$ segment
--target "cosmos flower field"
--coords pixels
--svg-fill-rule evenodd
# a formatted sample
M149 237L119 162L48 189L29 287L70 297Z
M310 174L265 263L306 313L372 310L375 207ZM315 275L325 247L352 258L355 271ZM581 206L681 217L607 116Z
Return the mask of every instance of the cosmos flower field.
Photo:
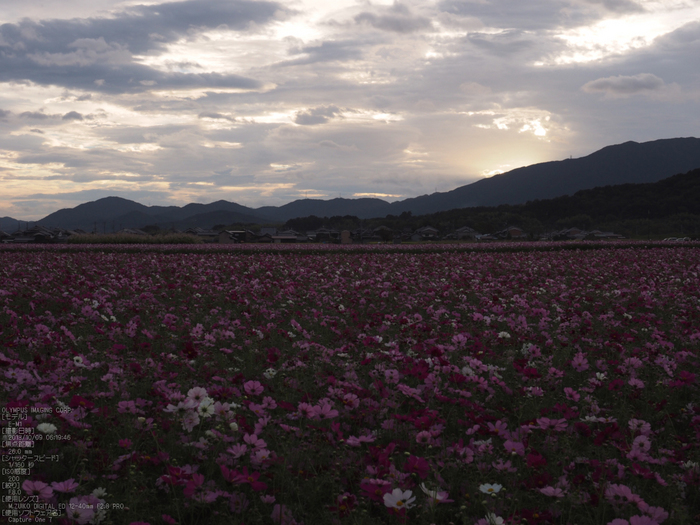
M392 523L494 525L504 524L633 525L700 523L700 402L698 374L700 342L700 250L696 247L615 247L585 250L330 250L144 249L125 251L105 248L58 250L47 248L0 250L0 380L5 409L33 407L23 424L33 440L33 452L55 459L38 463L20 481L22 494L59 511L51 522L66 524L373 524Z

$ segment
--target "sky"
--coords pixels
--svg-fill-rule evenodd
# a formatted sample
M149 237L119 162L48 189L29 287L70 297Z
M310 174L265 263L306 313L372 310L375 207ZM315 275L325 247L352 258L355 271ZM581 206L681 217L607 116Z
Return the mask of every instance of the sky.
M179 205L227 200L251 207L281 205L300 198L375 197L393 201L451 189L522 166L590 154L606 145L700 135L700 3L696 0L429 0L382 1L116 0L0 0L0 215L35 221L57 210L114 195L150 205Z

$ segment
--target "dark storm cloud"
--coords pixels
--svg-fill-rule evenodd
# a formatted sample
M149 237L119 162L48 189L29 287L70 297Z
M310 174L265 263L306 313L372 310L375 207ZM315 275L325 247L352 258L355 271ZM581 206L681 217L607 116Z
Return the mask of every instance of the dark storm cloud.
M149 6L134 6L112 18L35 21L25 19L16 24L3 24L0 28L0 81L24 81L111 92L143 91L151 86L185 88L207 86L233 88L256 88L260 85L257 81L235 75L165 73L134 62L133 55L158 53L169 43L199 31L218 28L243 31L252 23L262 25L276 19L278 12L289 12L278 3L222 0L191 0Z

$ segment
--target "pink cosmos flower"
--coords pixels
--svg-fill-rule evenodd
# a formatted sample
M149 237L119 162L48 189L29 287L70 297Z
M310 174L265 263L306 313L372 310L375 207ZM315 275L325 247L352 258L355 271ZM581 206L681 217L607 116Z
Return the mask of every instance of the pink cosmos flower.
M162 518L164 522L170 525L176 525L177 523L177 521L169 515L167 514L162 514L161 518Z
M360 482L360 488L363 492L363 495L373 500L378 502L383 500L383 495L391 491L391 484L385 480L379 479L366 479Z
M296 523L290 510L284 505L276 504L273 509L271 516L273 523L281 525L291 525L294 523Z
M270 458L271 454L269 450L265 449L259 449L254 451L251 455L251 463L255 465L259 465Z
M507 431L507 423L500 420L498 420L495 424L491 423L487 423L489 430L494 433L499 435L503 435L503 433Z
M333 409L330 404L327 403L320 406L313 406L314 414L314 419L331 419L336 417L340 414L337 410Z
M274 503L276 500L275 496L271 495L263 495L262 497L261 495L261 500L263 503L270 504Z
M350 393L344 395L342 401L346 409L347 410L351 410L356 408L360 406L360 401L357 395Z
M393 369L389 369L384 372L385 379L387 383L396 384L399 382L399 373L397 370Z
M568 399L572 401L577 402L580 400L580 394L579 394L573 389L569 387L565 388L564 387L564 392L567 398Z
M183 416L182 421L182 427L189 432L192 432L193 428L199 424L200 420L199 415L195 412L188 412Z
M229 504L229 508L233 513L239 514L246 510L249 505L249 501L244 493L234 493L230 495Z
M258 481L258 479L260 476L260 472L255 472L251 471L249 474L247 467L243 467L243 471L239 474L238 472L238 482L249 483L254 491L261 491L266 489L267 487L266 483Z
M197 403L201 402L204 398L208 396L207 390L201 387L194 387L188 391L187 397Z
M55 492L67 493L74 492L79 485L73 478L60 482L52 482L51 486Z
M244 384L244 388L245 392L249 395L257 395L261 394L264 390L264 388L260 382L256 381L249 381Z
M441 491L429 489L425 484L426 483L421 483L420 488L428 497L430 506L439 503L445 503L454 502L454 500L449 499L449 493L446 491Z
M562 498L567 494L560 488L556 488L549 486L542 488L538 490L544 495L558 498Z
M605 498L614 503L617 502L627 502L635 504L643 503L642 498L638 495L633 493L631 489L625 485L610 484L605 491Z
M246 433L243 438L245 442L255 449L261 449L266 447L267 445L265 441L261 439L260 440L256 434L248 434Z
M37 496L43 500L47 500L51 498L53 494L53 489L47 484L43 482L39 481L35 481L25 480L22 485L22 489L31 496Z
M202 486L204 482L204 476L196 473L192 475L192 480L188 481L183 491L183 493L186 497L191 498L198 488Z
M420 431L416 436L416 442L420 444L428 444L432 441L432 436L430 432L426 431Z
M525 452L525 446L520 442L516 442L508 440L504 443L504 447L508 453L515 454L522 456L524 456Z
M644 435L640 435L634 439L632 446L633 449L639 449L645 452L649 450L651 446L651 442L648 437Z
M640 504L638 506L643 512L651 517L659 523L663 523L669 517L669 513L661 507L652 507L644 503L644 505Z
M66 509L66 513L67 517L75 521L80 525L84 525L90 522L95 517L95 507L86 503L83 497L75 497L70 499Z
M265 408L262 405L254 403L250 403L248 406L249 410L251 410L256 416L260 417L264 417L266 414Z
M314 415L314 407L307 403L302 403L299 403L298 408L300 415L307 418L312 418Z
M121 413L144 414L143 410L139 409L136 405L135 402L130 400L131 401L122 401L118 402L118 412Z
M512 467L512 464L510 460L504 462L502 459L499 459L498 462L494 461L492 465L496 470L501 471L505 471L513 473L517 471L517 467Z
M585 356L582 352L578 352L572 361L571 365L577 372L582 372L588 369L589 365L587 360Z
M239 458L245 454L247 450L247 445L240 444L236 444L231 447L228 448L227 451L228 452L234 456L235 458Z
M652 518L648 516L642 516L636 515L629 518L630 525L659 525L659 522Z

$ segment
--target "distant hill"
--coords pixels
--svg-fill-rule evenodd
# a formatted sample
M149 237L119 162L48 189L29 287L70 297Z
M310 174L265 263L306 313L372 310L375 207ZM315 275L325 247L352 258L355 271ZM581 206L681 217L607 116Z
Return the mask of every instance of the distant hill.
M574 193L584 189L629 183L650 183L700 167L700 138L674 138L642 143L630 142L606 147L585 157L537 164L517 169L463 186L448 192L437 193L390 203L372 198L350 199L335 198L330 200L302 199L278 207L268 206L255 209L222 200L208 204L189 204L183 207L145 206L136 202L117 197L109 197L52 213L38 222L45 226L87 230L110 231L128 227L135 228L156 224L162 228L211 227L218 224L286 222L290 219L314 215L320 217L351 215L364 219L411 212L414 216L461 208L521 204L529 201L549 199Z
M298 200L279 207L270 206L259 208L255 211L279 221L284 222L292 218L314 215L321 217L343 215L351 215L363 218L368 218L382 216L391 213L391 205L386 201L375 198L365 198L355 199L335 198L330 200L308 199Z
M680 215L692 215L700 218L700 168L684 173L678 174L653 183L627 184L600 187L578 191L574 195L545 200L535 200L518 207L525 214L542 219L560 219L580 215L589 216L594 222L633 220L657 220Z
M392 214L408 211L418 215L451 209L480 206L495 206L503 204L520 204L537 199L549 199L565 195L571 195L577 191L597 187L630 183L646 183L655 182L675 174L683 173L700 167L700 138L675 138L642 143L629 142L604 148L585 157L542 163L520 168L457 188L452 191L403 200L391 204Z
M258 214L253 209L223 200L208 204L189 204L183 207L146 206L130 200L117 197L109 197L83 204L71 209L62 209L45 217L38 222L44 226L71 229L82 229L86 231L117 231L124 228L138 228L156 224L163 228L185 229L192 227L210 228L215 224L226 224L238 222L250 223L269 222L267 218Z
M20 221L9 216L5 216L0 218L0 231L3 231L7 233L11 233L18 230L20 227L20 222L23 229L27 223L26 221ZM31 221L29 224L33 224Z
M700 168L683 174L678 174L654 183L628 184L598 187L579 191L572 195L548 199L528 201L524 204L504 204L492 207L477 207L459 208L422 215L403 214L364 220L364 227L371 230L383 226L399 232L406 229L410 231L429 225L438 229L442 235L465 225L481 233L494 233L508 226L517 226L535 238L541 235L574 227L587 231L596 230L610 231L630 237L640 236L700 236ZM347 221L345 217L333 217L322 221L326 227L339 229L346 227ZM295 229L303 229L303 225L313 222L311 217L289 220L285 226Z

